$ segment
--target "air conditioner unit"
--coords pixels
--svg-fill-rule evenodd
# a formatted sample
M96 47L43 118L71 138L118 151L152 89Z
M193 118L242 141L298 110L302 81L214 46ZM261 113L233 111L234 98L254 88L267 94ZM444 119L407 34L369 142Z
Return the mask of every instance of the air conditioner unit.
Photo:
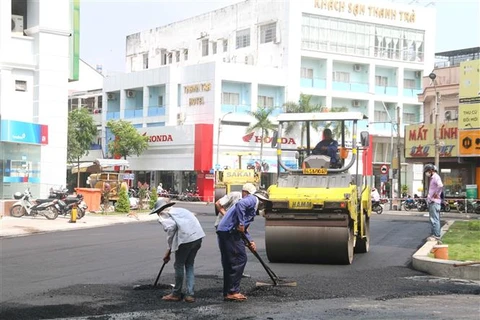
M422 74L422 72L420 71L415 71L415 78L421 78Z
M24 17L19 15L12 15L11 18L11 31L15 33L22 33L23 35L24 27Z
M254 64L254 59L253 55L248 55L246 56L245 57L245 64L252 65Z
M137 93L133 90L127 90L126 95L128 98L134 98L136 94Z
M186 118L185 113L181 112L177 114L177 124L179 124L179 125L184 123Z
M361 71L362 70L362 66L358 64L355 64L353 68L354 71L357 72Z
M352 106L355 107L360 107L361 104L359 100L353 100L352 102Z
M107 93L107 100L116 100L116 96L115 93Z
M458 120L458 112L456 111L451 110L447 110L446 112L445 110L444 116L446 121L453 121Z

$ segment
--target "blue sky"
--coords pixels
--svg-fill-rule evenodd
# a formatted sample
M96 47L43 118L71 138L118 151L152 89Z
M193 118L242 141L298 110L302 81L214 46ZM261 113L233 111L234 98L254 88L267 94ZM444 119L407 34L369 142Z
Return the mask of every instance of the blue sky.
M217 9L241 1L237 0L172 0L168 1L154 0L81 0L80 57L94 67L98 64L102 65L104 72L124 72L125 64L125 40L127 35L157 27ZM425 5L434 1L437 12L437 27L436 52L480 46L480 0L439 0L435 1L417 0L404 1L400 0L389 1L390 2L405 3L415 2Z

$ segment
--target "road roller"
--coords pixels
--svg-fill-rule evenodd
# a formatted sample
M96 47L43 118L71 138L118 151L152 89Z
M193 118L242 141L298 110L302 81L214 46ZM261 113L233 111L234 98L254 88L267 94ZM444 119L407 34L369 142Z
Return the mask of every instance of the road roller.
M276 130L272 147L276 147L278 164L277 181L267 189L270 201L265 209L266 253L270 262L345 264L352 264L355 253L365 253L369 251L369 220L371 213L371 199L372 159L369 148L370 140L368 131L362 131L357 142L357 128L361 125L368 128L367 117L361 112L322 112L320 113L283 113L278 116L278 130ZM335 153L328 155L313 152L323 129L329 128L337 144ZM300 134L302 143L306 134L306 146L298 146L294 149L282 143L284 134ZM282 159L283 154L294 155L297 160L296 166L287 166Z

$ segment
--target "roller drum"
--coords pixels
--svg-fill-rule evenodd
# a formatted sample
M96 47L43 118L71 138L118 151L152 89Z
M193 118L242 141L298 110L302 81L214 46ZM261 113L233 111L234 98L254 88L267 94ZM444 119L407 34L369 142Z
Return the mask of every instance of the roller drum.
M307 221L301 226L297 222L295 226L280 225L266 221L266 232L265 236L267 256L270 262L316 263L347 264L351 264L353 259L353 252L354 240L351 228L347 226L313 226Z

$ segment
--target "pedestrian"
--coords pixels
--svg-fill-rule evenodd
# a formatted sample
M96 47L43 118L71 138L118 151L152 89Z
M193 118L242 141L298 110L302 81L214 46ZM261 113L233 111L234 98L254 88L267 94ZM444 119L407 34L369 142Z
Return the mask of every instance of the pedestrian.
M249 240L251 249L256 251L256 245L248 232L248 228L255 218L257 211L262 209L263 202L268 201L268 195L263 193L257 192L253 185L249 187L248 194L229 209L217 227L217 233L221 256L223 271L223 296L225 301L242 301L248 298L240 292L240 284L243 272L247 262L247 257L245 247L246 245L242 238L242 233Z
M174 264L175 276L175 285L171 293L162 297L162 300L169 301L181 301L183 296L182 291L185 273L186 273L186 292L184 302L195 302L194 289L195 282L194 271L194 263L196 255L201 246L205 234L195 214L188 210L183 208L171 208L176 202L168 202L163 198L156 200L154 208L149 214L158 214L158 222L163 225L164 230L167 234L167 241L169 248L163 259L164 263L169 263L171 252L175 253L175 260Z
M428 191L427 200L429 212L429 216L431 224L431 230L432 235L426 239L429 241L439 241L441 238L440 213L441 205L441 195L443 191L443 183L439 174L436 166L432 164L427 164L424 168L424 172L427 178L431 179L430 180Z

